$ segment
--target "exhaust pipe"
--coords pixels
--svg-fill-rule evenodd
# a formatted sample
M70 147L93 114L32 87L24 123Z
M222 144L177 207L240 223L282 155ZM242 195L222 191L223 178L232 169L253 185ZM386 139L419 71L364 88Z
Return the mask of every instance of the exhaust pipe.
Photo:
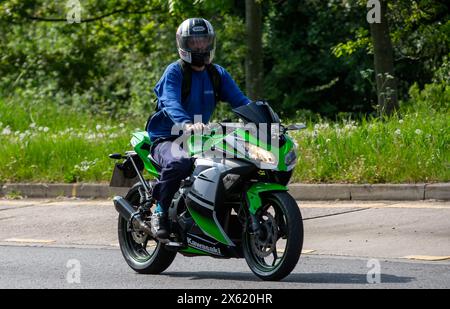
M116 211L128 222L130 222L133 218L134 217L139 214L131 204L121 196L117 196L113 198L113 200Z
M131 223L136 230L141 230L147 234L154 236L150 226L142 220L139 212L126 200L120 196L115 196L113 200L116 210L126 221Z

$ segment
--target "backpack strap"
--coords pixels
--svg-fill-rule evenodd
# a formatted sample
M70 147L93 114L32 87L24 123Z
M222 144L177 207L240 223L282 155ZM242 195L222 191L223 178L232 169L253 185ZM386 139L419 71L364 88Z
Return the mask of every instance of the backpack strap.
M182 71L183 78L182 83L182 102L185 102L190 94L191 90L192 80L192 69L189 63L186 62L181 59L177 61ZM219 72L216 67L212 64L208 64L206 67L207 72L211 81L213 85L213 89L215 98L216 105L220 101L221 85L221 76ZM155 112L159 111L158 99L156 97L155 102ZM147 120L146 131L149 123L151 117Z
M158 112L159 110L158 98L156 98L154 99L155 105L155 109L154 113L149 116L146 123L145 127L145 131L148 131L150 122L154 114Z
M190 93L192 80L192 76L191 69L190 65L183 61L183 60L180 59L177 61L182 71L183 78L182 83L182 103L186 100ZM159 110L158 98L155 98L155 112L158 112Z
M213 87L216 105L220 100L221 86L222 77L214 64L207 64L206 67L208 74L213 85Z
M182 102L186 101L191 91L192 79L192 70L191 65L180 59L178 62L182 70L183 77L182 88ZM220 102L221 84L221 76L219 72L216 67L212 64L208 64L206 67L207 72L213 86L214 94L216 103Z
M182 102L186 101L191 91L192 79L192 70L191 65L180 59L177 61L181 68L183 76L182 85Z

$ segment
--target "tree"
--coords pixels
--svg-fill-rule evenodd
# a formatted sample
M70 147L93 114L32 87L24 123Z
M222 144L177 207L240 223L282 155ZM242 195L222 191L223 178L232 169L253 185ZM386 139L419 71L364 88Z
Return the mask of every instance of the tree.
M256 0L246 0L246 20L247 42L246 69L246 89L248 97L253 100L262 99L263 93L263 56L262 52L263 48L262 43L262 10L261 3Z
M327 117L334 118L341 112L345 113L360 114L371 113L376 102L376 93L372 84L367 80L361 77L361 72L373 67L373 58L366 49L355 46L352 54L338 57L333 52L333 48L355 36L368 36L365 6L360 6L347 1L290 0L292 1L270 1L266 13L264 42L265 96L284 118L295 118L310 114L305 110L309 110Z
M375 68L378 102L379 112L382 114L390 115L398 108L397 89L396 80L394 76L394 63L392 42L391 41L387 16L387 0L380 0L379 3L380 15L379 22L374 22L370 23L370 29L372 41L374 49L374 64Z
M237 19L229 13L234 4L228 0L203 0L199 1L171 0L113 0L109 1L89 0L80 1L82 9L79 23L68 23L67 16L71 8L66 7L66 1L25 0L0 1L0 49L3 53L0 57L0 97L13 96L22 96L35 103L53 101L114 116L135 116L152 112L154 101L153 87L158 81L167 65L178 58L175 41L175 33L178 26L184 19L194 16L201 16L211 20L218 34L218 43L217 62L225 67L240 86L244 86L245 32L243 17Z

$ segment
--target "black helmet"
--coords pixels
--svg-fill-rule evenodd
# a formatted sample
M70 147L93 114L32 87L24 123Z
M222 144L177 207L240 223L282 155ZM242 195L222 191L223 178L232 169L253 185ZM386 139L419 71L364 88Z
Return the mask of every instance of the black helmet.
M176 35L178 51L181 59L188 63L197 66L202 66L206 64L210 64L213 60L215 52L216 42L216 36L213 28L210 22L202 18L190 18L192 19L185 20L179 27Z

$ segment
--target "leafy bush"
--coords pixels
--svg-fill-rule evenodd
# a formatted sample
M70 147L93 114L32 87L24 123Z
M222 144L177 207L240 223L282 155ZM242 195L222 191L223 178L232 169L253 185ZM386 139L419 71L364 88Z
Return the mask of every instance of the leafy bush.
M445 113L450 110L450 63L447 58L440 69L436 71L435 75L434 82L430 84L426 84L422 90L419 87L417 83L416 83L411 87L409 93L411 99L403 104L404 109L409 110L422 111L426 111L431 109L438 112Z

